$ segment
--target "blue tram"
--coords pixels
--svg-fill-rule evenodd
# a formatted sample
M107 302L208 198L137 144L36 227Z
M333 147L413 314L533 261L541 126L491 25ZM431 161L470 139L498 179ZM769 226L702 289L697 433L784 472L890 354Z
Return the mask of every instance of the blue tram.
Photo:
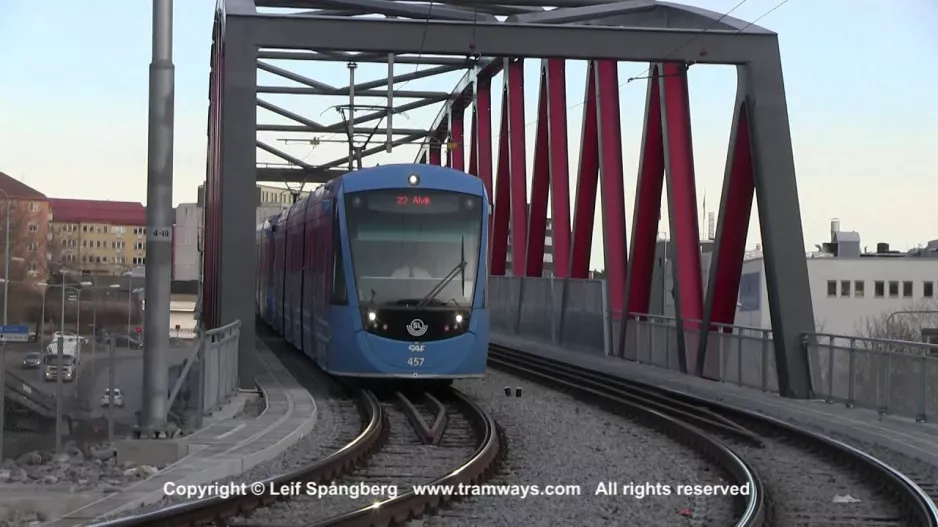
M388 165L352 172L331 181L258 228L256 305L259 315L286 340L317 362L327 373L345 377L380 377L443 380L484 375L489 339L489 320L486 306L487 258L490 207L482 181L466 173L433 165Z

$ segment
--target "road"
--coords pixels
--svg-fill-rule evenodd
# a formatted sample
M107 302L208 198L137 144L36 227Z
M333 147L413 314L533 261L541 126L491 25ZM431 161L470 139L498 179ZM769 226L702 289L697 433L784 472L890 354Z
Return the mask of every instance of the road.
M43 348L37 343L8 343L6 349L3 361L7 371L11 371L33 385L37 389L49 395L54 395L56 390L56 382L46 382L43 378L41 368L23 369L23 360L28 353L35 352L42 352ZM82 347L82 363L79 368L78 377L87 374L94 374L95 363L94 359L106 354L106 348L97 349L89 342ZM76 383L62 382L62 388L63 398L75 397ZM118 354L125 354L127 350L118 350Z
M139 351L128 352L125 350L116 352L115 361L115 387L122 391L124 399L124 408L115 407L113 411L115 422L131 424L135 422L135 412L141 410L143 401L142 390L143 362L143 353ZM101 406L101 399L110 382L108 354L102 352L95 363L93 375L90 369L90 365L86 365L83 374L87 376L81 384L79 397L86 399L92 418L107 417L108 409ZM191 354L191 348L187 347L170 348L167 359L167 366L181 363Z

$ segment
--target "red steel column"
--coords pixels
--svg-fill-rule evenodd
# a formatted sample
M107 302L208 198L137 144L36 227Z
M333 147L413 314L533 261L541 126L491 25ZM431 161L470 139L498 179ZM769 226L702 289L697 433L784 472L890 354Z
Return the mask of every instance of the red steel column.
M754 172L746 100L739 100L736 104L732 133L719 215L715 246L709 280L706 317L708 330L716 324L733 324L734 320L754 194ZM697 374L714 378L718 377L718 355L702 356L698 359ZM701 345L701 350L707 349Z
M451 114L449 120L449 143L447 146L447 166L456 170L464 171L465 167L464 162L464 108L460 107L451 110Z
M549 143L548 133L549 123L547 108L547 83L548 71L546 67L546 60L542 60L540 78L536 132L533 161L531 200L530 205L526 255L525 276L541 277L543 273L544 247L549 192L550 188Z
M570 278L586 279L588 275L598 178L599 162L598 134L596 108L595 61L590 61L588 66L583 117L583 122L573 225L573 239L570 263Z
M436 139L430 139L428 155L429 157L429 164L439 166L441 166L442 162L441 149L441 143Z
M628 298L628 314L631 316L649 313L657 236L657 228L661 214L661 201L665 168L662 129L659 69L655 63L651 68L646 99L644 127L638 177L636 185L636 207L633 213L632 242L627 284Z
M524 276L525 253L527 238L527 199L526 174L523 61L519 59L505 59L506 63L504 76L507 96L503 101L503 106L507 106L508 142L508 164L511 189L510 194L512 265L513 276Z
M675 257L676 310L684 332L679 332L679 339L697 334L703 315L703 294L700 259L700 237L698 221L687 78L687 69L684 64L664 63L662 69L661 95L663 104L663 134L667 151L665 159L668 188L669 212ZM678 348L684 350L682 370L693 369L698 355L697 338L681 340Z
M605 264L608 284L609 308L612 313L621 316L624 305L625 280L628 266L627 244L625 226L625 215L621 126L617 66L617 61L603 60L596 64L596 88L598 97L597 114L597 125L599 133L599 168L602 184L602 210Z
M570 216L568 153L565 61L561 59L547 59L547 84L546 88L548 125L547 130L549 145L548 155L549 161L554 270L554 275L559 278L566 278L570 276Z
M503 89L499 135L498 164L496 178L496 185L493 202L492 234L490 252L491 256L490 275L503 276L506 271L506 260L511 201L510 197L510 179L508 139L509 135L508 122L507 87Z

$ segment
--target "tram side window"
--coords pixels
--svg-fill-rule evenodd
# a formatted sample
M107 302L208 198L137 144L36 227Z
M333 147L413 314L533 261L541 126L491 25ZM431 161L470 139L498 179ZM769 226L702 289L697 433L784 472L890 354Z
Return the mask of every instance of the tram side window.
M344 271L344 260L342 256L342 252L341 235L339 227L338 207L333 207L333 231L332 235L333 265L332 304L337 305L347 305L348 301Z

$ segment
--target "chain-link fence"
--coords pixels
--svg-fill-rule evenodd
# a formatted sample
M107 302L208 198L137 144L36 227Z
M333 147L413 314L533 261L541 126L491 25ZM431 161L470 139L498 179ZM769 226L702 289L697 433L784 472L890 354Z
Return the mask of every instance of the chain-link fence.
M132 436L143 406L142 384L144 351L131 339L103 336L96 339L63 339L49 343L5 344L2 355L2 432L0 439L0 459L14 459L12 468L20 458L51 460L55 452L76 453L84 448L86 457L92 445ZM170 338L170 347L167 351L168 383L166 389L168 420L185 431L200 427L203 416L227 402L237 391L237 362L240 322L235 322L224 327L203 332L195 338ZM8 468L0 467L0 477L17 477ZM26 473L42 476L42 469Z

